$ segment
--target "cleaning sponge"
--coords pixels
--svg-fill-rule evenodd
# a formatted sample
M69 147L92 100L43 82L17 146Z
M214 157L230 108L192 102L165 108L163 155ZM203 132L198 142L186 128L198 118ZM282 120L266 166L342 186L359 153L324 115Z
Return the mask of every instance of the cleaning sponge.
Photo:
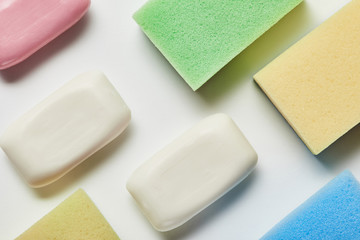
M279 223L262 238L262 240L297 239L325 239L329 240L348 239L360 239L360 185L349 171L345 171L338 176L319 191Z
M48 214L41 219L16 239L17 240L29 240L62 239L93 240L118 240L119 238L88 196L83 190L80 189L72 195Z
M211 77L248 46L303 0L237 0L233 1L225 0L179 0L175 1L171 0L150 0L139 10L134 14L134 18L149 38L190 86L194 91L201 86Z
M277 108L287 120L314 155L319 153L360 122L360 34L360 0L353 0L341 10L277 58L253 77Z

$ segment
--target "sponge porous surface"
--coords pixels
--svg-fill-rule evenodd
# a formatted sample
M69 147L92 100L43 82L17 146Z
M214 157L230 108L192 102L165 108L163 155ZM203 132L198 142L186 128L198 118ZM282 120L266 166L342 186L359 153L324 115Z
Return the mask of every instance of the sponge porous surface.
M191 0L150 0L140 9L134 14L134 18L149 38L190 86L194 91L202 85L232 59L242 51L303 0Z
M360 13L360 0L354 0L301 40L294 45L256 74L254 78L259 85L308 147L313 154L318 154L360 122Z
M118 240L120 239L91 200L83 190L81 188L36 223L15 240L60 240L69 239L84 240Z
M260 240L299 239L305 240L322 239L333 240L346 239L351 240L356 239L360 239L360 184L349 171L345 171L338 176L281 221Z

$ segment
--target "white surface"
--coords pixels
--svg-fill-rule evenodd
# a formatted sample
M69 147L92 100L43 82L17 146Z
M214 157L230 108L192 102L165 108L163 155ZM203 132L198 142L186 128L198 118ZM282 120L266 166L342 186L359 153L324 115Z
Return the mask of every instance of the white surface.
M118 136L128 126L131 116L130 110L119 94L103 73L96 71L90 71L79 75L75 77L15 121L11 125L0 138L0 146L31 187L42 187L54 182Z
M15 238L77 189L82 186L123 240L188 239L200 240L225 239L258 239L282 218L344 169L349 169L360 180L360 126L356 127L318 156L314 157L252 79L253 75L267 63L343 6L349 0L307 0L283 19L224 68L197 92L193 92L145 36L131 17L146 0L119 1L113 0L93 0L88 13L79 23L24 62L11 69L0 72L0 135L11 122L79 73L94 69L102 70L118 90L132 112L132 122L120 137L55 183L40 189L31 189L25 184L8 159L0 151L0 238L6 240ZM248 178L219 200L180 228L166 233L155 231L139 210L125 187L128 177L142 163L163 147L201 119L216 112L224 112L232 117L259 155L257 168Z
M143 213L158 231L169 231L181 225L219 198L248 176L254 168L257 162L257 155L245 137L233 121L228 115L219 113L205 118L167 145L139 167L131 176L127 184L127 188L138 204Z

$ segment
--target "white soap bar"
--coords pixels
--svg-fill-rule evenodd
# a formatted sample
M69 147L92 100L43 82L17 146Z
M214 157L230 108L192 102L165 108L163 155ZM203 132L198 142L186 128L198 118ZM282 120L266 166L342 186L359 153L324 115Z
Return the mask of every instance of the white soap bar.
M219 198L247 176L253 169L257 162L257 155L242 133L229 116L222 114L215 114L203 120L156 154L136 170L128 180L127 188L136 201L141 210L157 231L169 231L181 225Z
M66 84L13 123L5 132L0 139L0 146L31 187L41 187L53 182L62 176L119 135L127 126L131 117L130 111L116 90L101 72L96 71L81 74Z

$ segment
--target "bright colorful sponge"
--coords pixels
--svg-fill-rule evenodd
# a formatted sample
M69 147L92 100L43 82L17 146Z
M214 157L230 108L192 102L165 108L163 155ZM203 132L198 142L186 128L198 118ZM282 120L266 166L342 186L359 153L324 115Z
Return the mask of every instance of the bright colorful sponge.
M318 154L355 126L360 123L360 22L360 0L353 0L343 8L257 73L254 78L262 89L307 146L313 154Z
M360 185L349 171L345 171L329 183L279 223L262 238L262 240L300 239L304 240L309 239L346 240L360 239Z
M112 228L91 200L83 190L80 189L73 194L48 214L41 219L16 239L17 240L86 240L119 240L119 238Z
M134 14L134 18L149 38L190 86L194 91L201 86L232 59L242 51L302 1L303 0L237 0L233 1L225 0L150 0L139 10Z

